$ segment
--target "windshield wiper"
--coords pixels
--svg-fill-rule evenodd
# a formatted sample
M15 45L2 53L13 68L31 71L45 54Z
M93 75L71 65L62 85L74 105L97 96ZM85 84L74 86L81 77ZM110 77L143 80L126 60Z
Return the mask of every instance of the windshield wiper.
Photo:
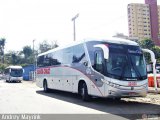
M144 79L143 78L140 73L137 69L133 63L131 56L128 58L130 58L131 64L137 75L139 79L140 80Z
M122 72L120 76L120 79L121 81L124 77L125 69L127 65L128 64L123 63Z

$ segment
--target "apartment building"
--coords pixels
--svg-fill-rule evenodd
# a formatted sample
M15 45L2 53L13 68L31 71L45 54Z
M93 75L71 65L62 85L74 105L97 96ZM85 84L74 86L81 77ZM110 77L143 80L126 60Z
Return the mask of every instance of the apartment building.
M138 37L140 39L147 38L151 38L150 20L150 18L149 5L143 4L138 4L132 3L134 4L129 4L128 7L128 20L129 32L129 36L132 37Z
M158 20L159 26L158 24L159 28L159 39L160 37L160 5L156 6L158 7Z
M145 0L145 4L135 3L128 4L128 21L129 37L133 38L137 38L136 37L140 40L147 38L152 39L156 45L160 45L160 12L160 6L157 6L157 1L155 0Z

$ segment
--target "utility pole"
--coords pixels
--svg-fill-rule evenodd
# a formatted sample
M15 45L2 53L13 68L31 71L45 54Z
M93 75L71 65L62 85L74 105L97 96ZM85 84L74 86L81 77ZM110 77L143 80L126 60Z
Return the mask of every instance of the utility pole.
M35 38L33 41L33 56L34 54L34 46Z
M35 61L35 57L34 46L35 38L33 41L33 70L34 68L33 73L33 82L35 79L35 69L36 68L35 64L36 66Z
M77 17L78 19L79 14L75 15L72 19L73 23L73 38L75 42L76 40L76 28L75 21Z

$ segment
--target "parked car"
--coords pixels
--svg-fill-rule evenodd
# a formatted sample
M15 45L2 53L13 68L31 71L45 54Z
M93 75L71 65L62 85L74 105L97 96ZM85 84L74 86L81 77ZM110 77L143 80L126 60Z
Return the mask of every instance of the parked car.
M160 64L156 64L156 68L160 73Z
M148 74L151 73L153 73L153 68L152 64L148 64L147 66L147 70ZM159 73L160 73L160 64L156 64L156 72Z

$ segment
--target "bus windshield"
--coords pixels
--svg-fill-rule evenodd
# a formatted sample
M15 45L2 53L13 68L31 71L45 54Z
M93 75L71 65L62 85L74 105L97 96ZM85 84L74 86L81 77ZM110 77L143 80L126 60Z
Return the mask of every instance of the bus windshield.
M147 78L147 74L145 61L141 50L138 46L121 45L117 45L113 44L115 45L109 45L109 58L106 62L106 69L107 73L106 74L110 77L111 77L123 80L143 80Z
M23 69L11 69L10 75L13 77L22 77L23 73Z

